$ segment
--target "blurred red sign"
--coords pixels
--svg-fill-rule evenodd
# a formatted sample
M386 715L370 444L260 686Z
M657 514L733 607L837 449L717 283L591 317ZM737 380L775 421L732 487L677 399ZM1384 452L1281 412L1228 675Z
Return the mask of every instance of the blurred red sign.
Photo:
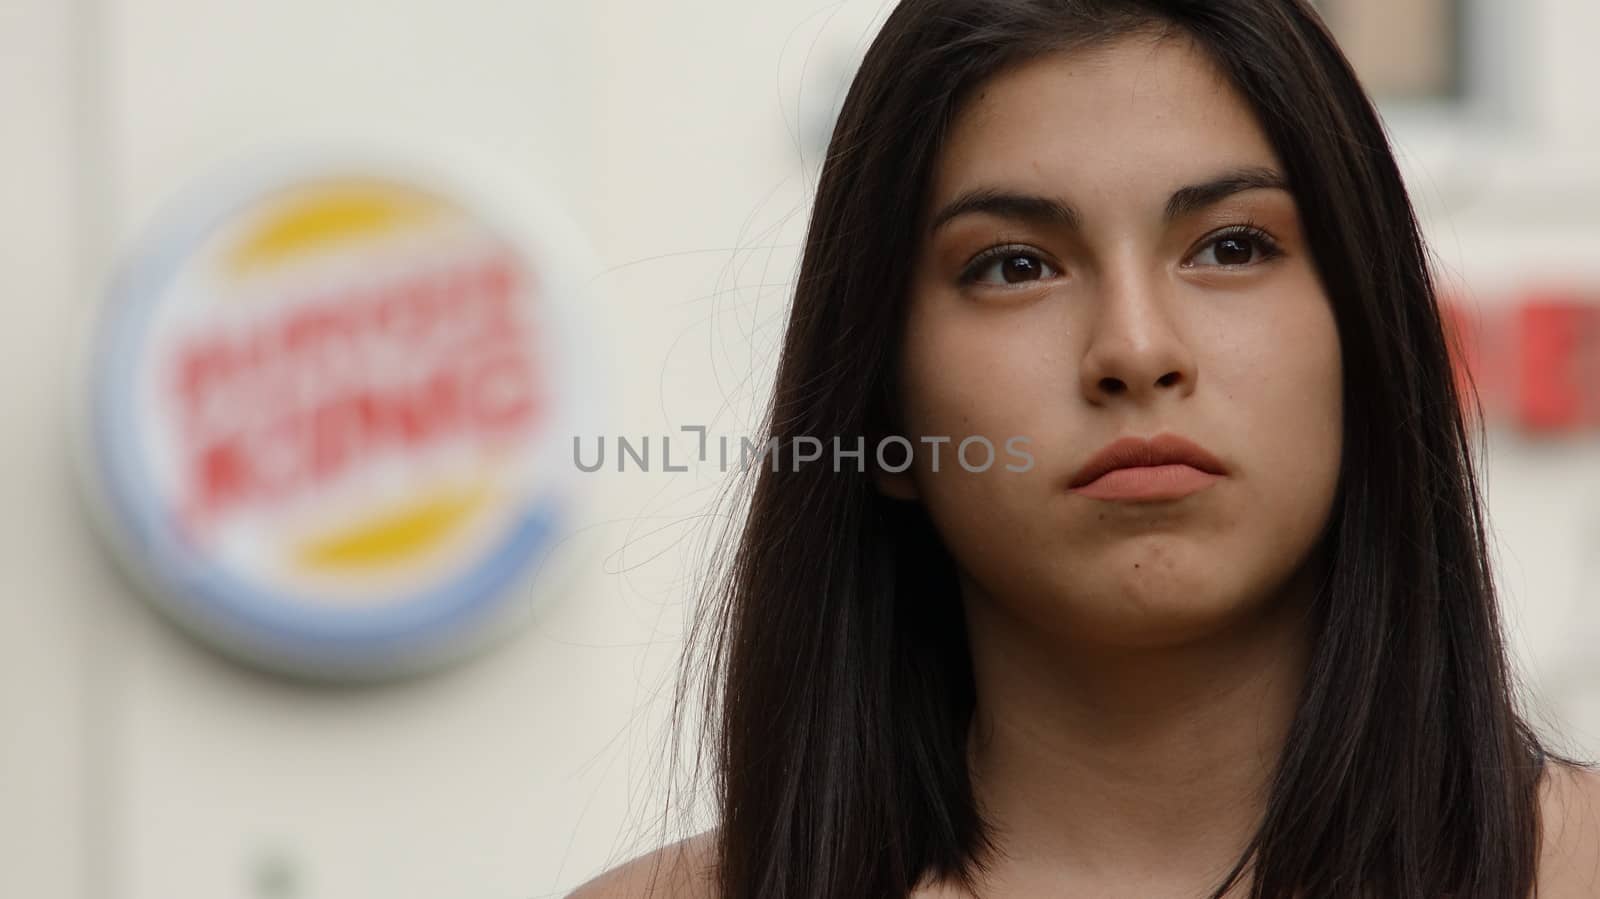
M1442 307L1452 338L1460 384L1473 384L1488 419L1512 422L1528 432L1549 434L1579 431L1600 426L1600 291L1588 292L1575 288L1547 288L1525 291L1512 302L1467 305L1458 301L1446 301Z

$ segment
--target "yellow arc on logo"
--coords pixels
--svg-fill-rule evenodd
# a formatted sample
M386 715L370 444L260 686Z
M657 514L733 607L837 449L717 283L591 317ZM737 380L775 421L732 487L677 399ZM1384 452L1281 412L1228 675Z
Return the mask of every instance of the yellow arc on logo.
M318 184L279 201L280 207L266 214L260 226L229 253L228 268L236 275L280 263L307 250L376 236L415 225L446 212L450 207L424 194L374 182L347 180Z
M491 487L486 480L467 487L442 490L349 529L303 543L295 556L304 567L316 570L330 570L384 566L417 557L441 541L479 510L490 499Z

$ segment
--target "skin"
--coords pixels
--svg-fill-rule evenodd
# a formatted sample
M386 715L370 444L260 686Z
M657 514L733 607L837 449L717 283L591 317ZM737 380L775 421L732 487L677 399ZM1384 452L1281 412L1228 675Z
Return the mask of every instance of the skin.
M968 752L977 797L995 828L1001 854L978 890L981 897L1203 897L1225 877L1264 808L1269 773L1286 735L1309 652L1303 614L1315 587L1319 540L1336 496L1342 436L1341 353L1332 310L1304 242L1294 196L1273 187L1234 191L1170 219L1164 212L1174 191L1241 170L1283 171L1252 113L1204 56L1184 40L1136 36L1094 51L1036 59L990 79L957 116L930 186L924 242L913 269L900 398L907 437L1028 436L1033 469L1008 472L1005 454L985 473L967 472L944 445L938 473L928 452L905 475L878 474L882 492L925 505L959 566L978 689L978 714ZM1218 456L1228 474L1205 489L1177 500L1140 503L1087 498L1066 488L1086 459L1114 438L1182 434ZM1591 896L1600 884L1600 781L1585 772L1562 772L1545 785L1541 896ZM707 896L710 832L638 859L581 888L576 897ZM1075 221L972 211L933 227L942 209L975 189L1042 198L1075 210ZM952 883L927 883L916 895L952 899L969 895ZM997 245L1014 248L973 268L974 258ZM1229 233L1248 223L1265 238Z

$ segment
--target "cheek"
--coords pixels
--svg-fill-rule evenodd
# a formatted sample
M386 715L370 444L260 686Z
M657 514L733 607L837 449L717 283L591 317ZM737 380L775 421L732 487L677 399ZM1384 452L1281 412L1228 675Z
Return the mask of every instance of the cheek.
M1224 406L1233 422L1246 477L1242 481L1261 514L1259 521L1281 539L1299 545L1312 537L1326 519L1339 477L1343 438L1343 371L1337 326L1327 301L1318 292L1262 322L1267 326L1252 333L1248 343L1225 362L1227 386Z
M1054 327L1041 321L1041 310L987 310L951 297L938 297L914 306L907 325L902 363L902 406L910 436L946 436L957 442L966 436L982 435L1001 447L1010 437L1031 436L1040 415L1063 408L1065 339L1056 337Z
M1342 440L1342 407L1343 385L1342 362L1336 323L1325 301L1309 305L1304 313L1284 323L1279 339L1271 343L1273 354L1263 369L1273 375L1263 380L1267 394L1259 409L1278 423L1273 429L1283 441L1299 448L1304 455L1303 462L1326 464L1337 460ZM1295 460L1285 460L1293 469Z
M907 436L919 445L914 475L918 497L962 569L974 572L988 585L1003 590L1006 577L1021 576L1060 552L1061 530L1049 524L1053 478L1060 477L1061 428L1070 424L1075 404L1070 323L1059 320L1059 304L1040 303L1024 308L993 309L947 296L932 296L911 311L903 344L901 400ZM994 449L993 464L982 471L967 471L958 455L958 444L970 437L984 437ZM926 437L950 438L937 447L938 471L931 470L935 449L918 441ZM976 444L965 461L981 468L987 452Z

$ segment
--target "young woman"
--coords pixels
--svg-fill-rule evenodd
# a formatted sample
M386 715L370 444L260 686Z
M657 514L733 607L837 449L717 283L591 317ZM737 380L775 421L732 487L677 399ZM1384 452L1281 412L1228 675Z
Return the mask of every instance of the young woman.
M1506 899L1600 896L1600 791L1593 773L1549 754L1519 715L1496 607L1472 448L1417 224L1378 117L1334 42L1302 0L904 0L888 19L848 93L818 188L768 424L783 464L755 466L750 512L708 626L718 827L606 874L576 895L778 899L957 897ZM803 440L866 453L800 461ZM895 447L917 449L903 471Z

